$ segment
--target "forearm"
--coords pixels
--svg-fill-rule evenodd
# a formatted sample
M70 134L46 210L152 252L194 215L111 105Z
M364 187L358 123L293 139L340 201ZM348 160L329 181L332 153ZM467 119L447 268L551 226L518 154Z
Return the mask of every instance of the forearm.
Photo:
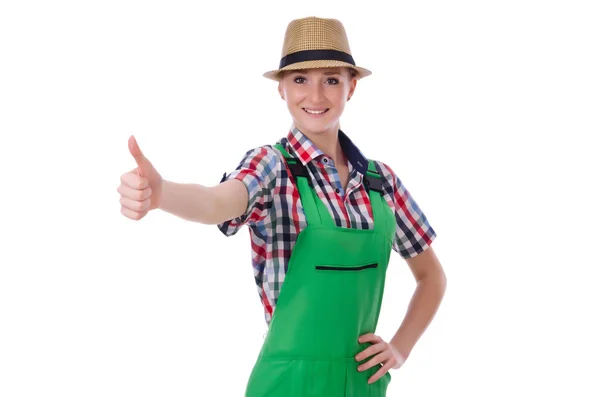
M445 276L442 274L433 274L422 278L417 284L415 291L411 300L404 319L398 330L390 342L401 353L406 357L408 356L436 314L445 292L446 284Z
M162 186L161 198L159 208L164 211L190 221L208 224L215 224L214 216L216 205L216 199L213 193L205 186L197 184L185 184L164 180Z

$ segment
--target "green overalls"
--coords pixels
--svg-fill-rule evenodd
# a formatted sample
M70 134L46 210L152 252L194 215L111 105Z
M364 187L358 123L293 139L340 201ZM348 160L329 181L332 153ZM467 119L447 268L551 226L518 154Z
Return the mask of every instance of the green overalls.
M372 344L358 342L359 336L376 330L384 289L385 277L395 231L395 216L383 197L380 177L373 162L369 161L368 171L365 177L374 218L374 229L364 230L337 227L327 208L310 185L310 176L299 160L289 154L277 143L276 148L282 152L294 177L308 225L299 235L289 261L287 272L265 340L246 386L246 397L384 397L391 378L389 372L374 383L368 384L368 380L381 366L377 365L360 373L356 367L370 358L357 362L354 356Z

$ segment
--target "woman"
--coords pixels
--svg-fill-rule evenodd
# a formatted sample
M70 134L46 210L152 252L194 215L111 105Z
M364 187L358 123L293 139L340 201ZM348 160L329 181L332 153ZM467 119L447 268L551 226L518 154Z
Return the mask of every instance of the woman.
M437 235L394 171L383 162L368 160L339 127L345 104L354 94L358 79L371 75L370 71L354 64L343 25L337 20L311 17L291 21L287 28L279 68L263 75L278 82L278 90L294 121L289 132L274 145L261 146L247 152L237 168L214 187L176 183L164 180L140 150L134 138L130 137L129 148L139 167L122 176L119 188L123 215L137 220L156 207L188 220L215 225L228 237L247 225L251 234L252 262L259 294L269 329L247 385L246 397L273 396L384 396L391 377L388 371L401 366L435 314L445 291L445 274L430 245ZM374 334L379 316L387 266L392 249L398 252L408 263L417 281L417 287L403 322L389 343Z

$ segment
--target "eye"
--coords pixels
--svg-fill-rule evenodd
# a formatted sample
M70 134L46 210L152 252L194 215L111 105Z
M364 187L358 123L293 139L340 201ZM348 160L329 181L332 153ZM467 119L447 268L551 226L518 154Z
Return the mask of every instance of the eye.
M340 82L335 78L330 78L329 77L328 82L331 81L335 82L331 84L333 85L336 85Z
M296 77L295 79L294 77L294 82L298 83L298 81L296 80L300 79L304 80L304 77Z

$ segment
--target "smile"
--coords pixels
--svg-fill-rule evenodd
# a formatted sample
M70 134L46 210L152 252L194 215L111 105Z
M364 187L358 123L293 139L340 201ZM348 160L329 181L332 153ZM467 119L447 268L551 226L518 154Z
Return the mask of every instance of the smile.
M330 109L318 110L311 110L304 108L303 109L304 111L309 114L314 115L320 115L325 113Z

